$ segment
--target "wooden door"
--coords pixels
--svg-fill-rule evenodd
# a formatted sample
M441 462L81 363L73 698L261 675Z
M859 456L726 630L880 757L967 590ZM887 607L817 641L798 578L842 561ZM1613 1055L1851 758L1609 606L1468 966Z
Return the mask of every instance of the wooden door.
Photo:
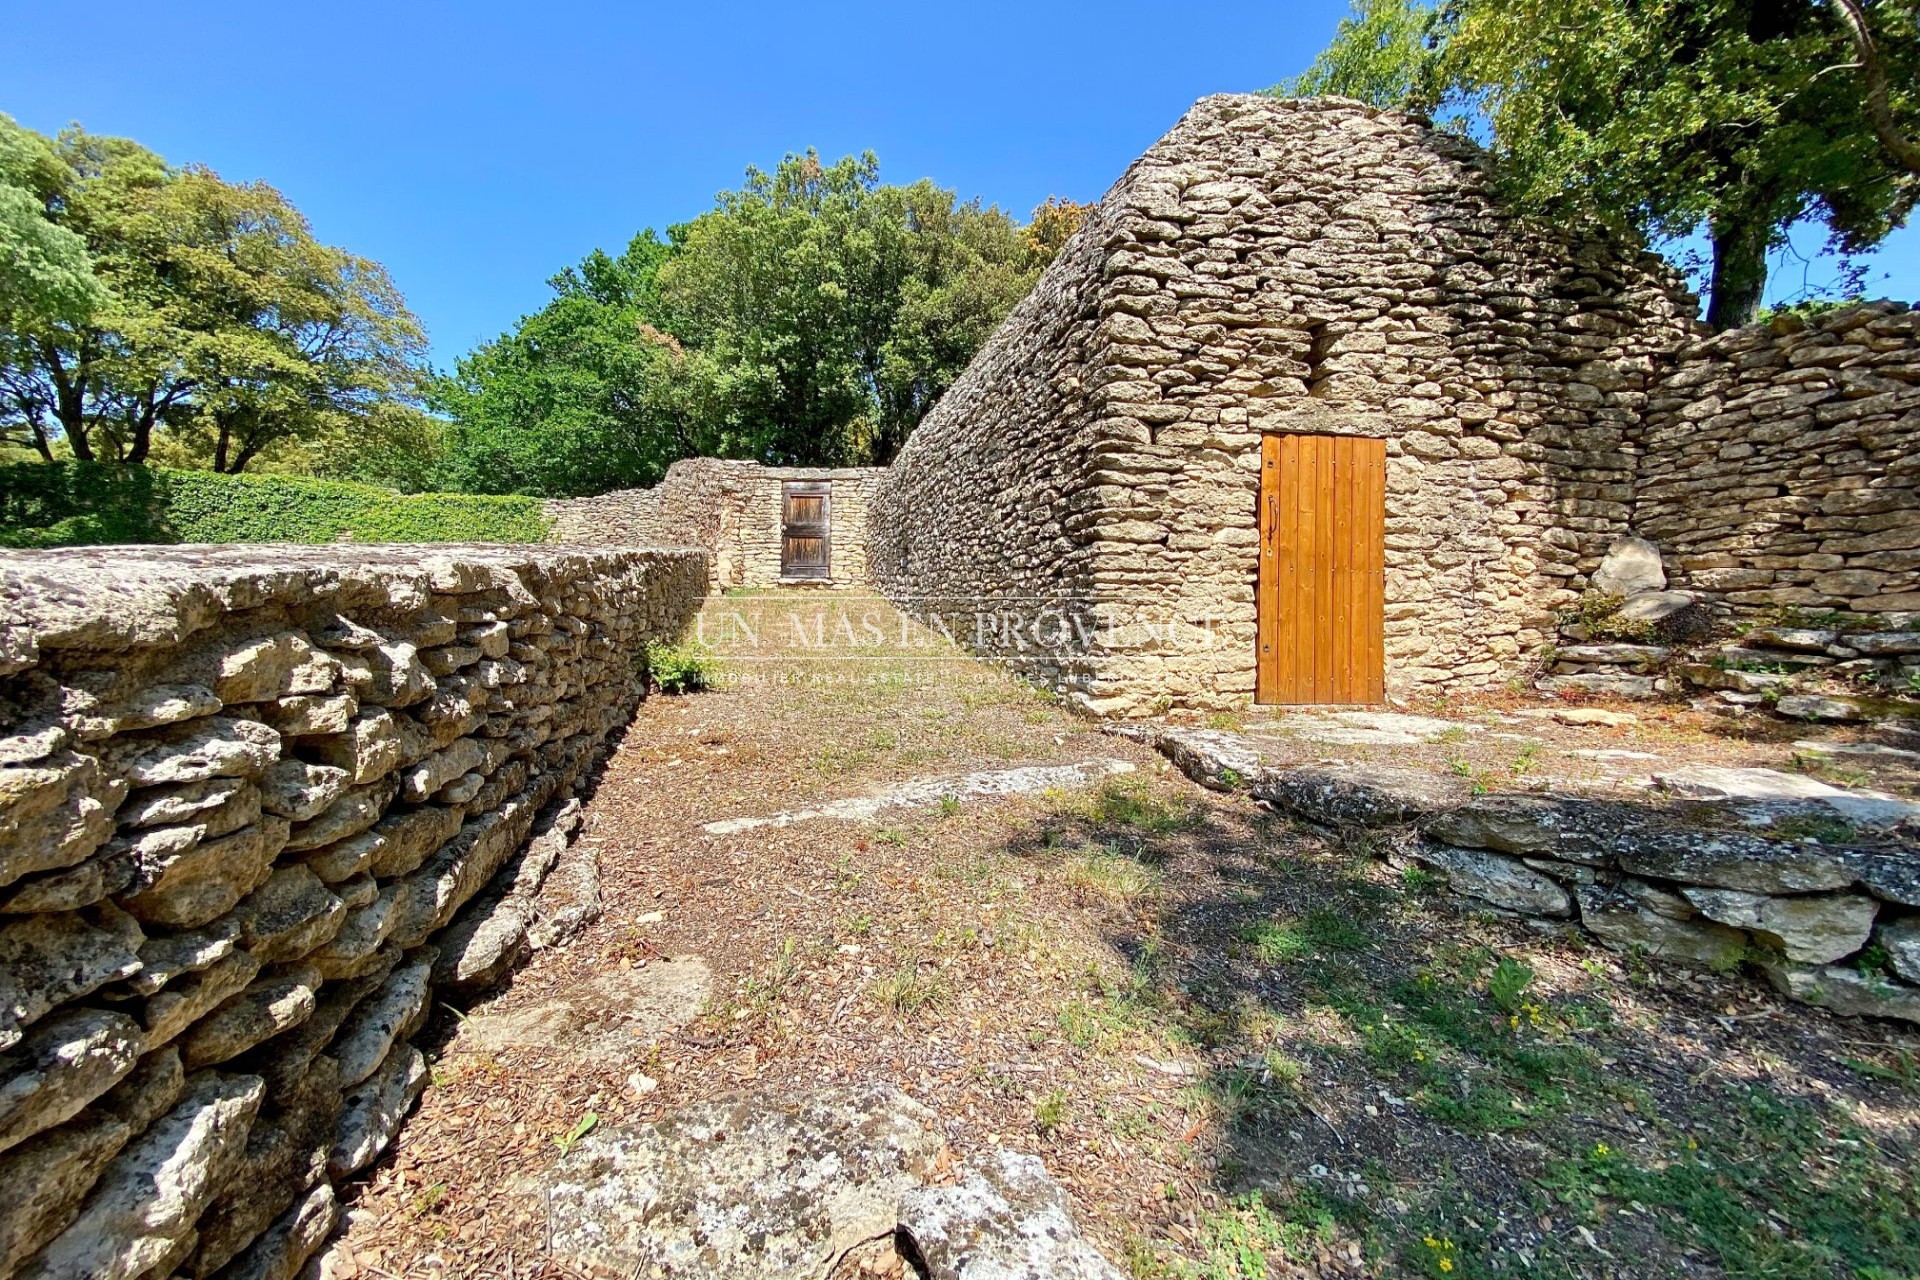
M1384 701L1383 603L1385 446L1383 440L1349 436L1271 435L1262 439L1256 702L1271 704L1370 704Z
M783 578L829 578L831 563L831 537L830 484L821 482L785 482L783 489L781 574Z

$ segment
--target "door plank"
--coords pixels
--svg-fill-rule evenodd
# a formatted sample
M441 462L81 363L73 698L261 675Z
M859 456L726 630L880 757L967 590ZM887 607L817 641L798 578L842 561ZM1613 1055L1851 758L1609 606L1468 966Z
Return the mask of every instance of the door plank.
M1384 697L1384 441L1360 437L1291 435L1263 437L1258 514L1260 539L1256 593L1256 700L1263 703L1378 703Z

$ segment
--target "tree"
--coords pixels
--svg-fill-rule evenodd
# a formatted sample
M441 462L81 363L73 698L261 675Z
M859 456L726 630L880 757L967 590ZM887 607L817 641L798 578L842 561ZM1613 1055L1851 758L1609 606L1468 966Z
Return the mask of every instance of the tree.
M44 458L61 437L79 460L145 461L163 428L197 460L224 471L239 471L263 452L292 441L340 433L411 394L423 338L383 268L317 241L305 219L279 193L263 183L229 184L205 168L174 169L134 142L85 134L76 125L52 140L40 139L27 177L45 225L82 245L91 266L93 306L10 310L0 321L0 421L22 429Z
M714 209L670 230L666 242L644 232L617 259L598 252L549 281L555 297L507 334L474 350L433 387L432 404L450 420L440 477L452 487L537 494L578 494L656 482L674 459L698 454L817 466L887 461L1084 217L1085 207L1050 200L1025 230L1004 214L924 180L908 186L883 185L872 155L826 166L810 153L786 158L772 173L750 169L742 190L720 194Z
M656 276L672 249L649 230L635 237L618 258L597 251L548 281L555 296L542 310L521 320L514 330L462 357L452 375L436 380L430 395L431 404L450 420L439 478L450 487L470 491L571 495L655 483L673 460L719 443L703 435L714 415L689 387L702 381L680 343L665 331Z
M46 141L0 113L0 328L8 332L60 322L83 323L104 305L107 292L95 276L84 238L50 220L41 193L57 173L60 161Z
M746 455L770 462L824 465L887 461L1004 314L1031 286L1041 264L1013 221L996 209L963 202L926 179L906 187L881 185L872 153L825 166L810 152L786 157L771 174L751 168L741 191L721 193L716 209L673 231L677 252L661 271L662 297L678 336L711 358L733 411L733 443Z
M1490 140L1504 184L1520 209L1557 217L1584 213L1663 242L1704 231L1712 248L1708 321L1718 329L1751 321L1764 293L1768 255L1797 221L1819 218L1840 253L1864 252L1905 221L1920 187L1903 146L1920 118L1920 40L1915 39L1916 0L1655 0L1451 0L1436 10L1405 0L1360 0L1330 47L1305 74L1276 91L1341 93L1383 105L1436 111Z

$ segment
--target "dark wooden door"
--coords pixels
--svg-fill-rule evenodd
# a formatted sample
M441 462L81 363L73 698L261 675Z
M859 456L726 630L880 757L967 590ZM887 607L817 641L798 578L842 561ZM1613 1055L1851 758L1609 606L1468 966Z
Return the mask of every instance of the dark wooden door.
M783 487L782 552L781 575L787 578L829 578L831 563L831 501L830 484L819 482L786 482Z
M1264 437L1261 462L1256 702L1274 704L1364 704L1384 701L1384 505L1385 449L1383 440L1348 436L1291 435Z

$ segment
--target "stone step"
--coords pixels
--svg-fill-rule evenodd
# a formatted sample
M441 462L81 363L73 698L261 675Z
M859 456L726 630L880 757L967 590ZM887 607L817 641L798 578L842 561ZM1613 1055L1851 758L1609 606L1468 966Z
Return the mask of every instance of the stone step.
M1774 689L1790 689L1797 678L1796 675L1749 671L1703 663L1683 665L1680 670L1681 678L1698 687L1744 693L1761 693Z
M1829 629L1774 627L1755 627L1742 634L1742 640L1750 646L1817 654L1822 654L1839 640L1839 633Z
M1755 664L1769 664L1805 668L1832 666L1836 659L1830 656L1785 650L1734 645L1727 645L1717 650L1713 657L1724 665Z
M1555 664L1610 665L1645 667L1656 666L1664 663L1672 656L1672 649L1663 646L1625 643L1594 643L1566 646L1559 649L1554 654Z
M1650 676L1606 673L1580 673L1546 676L1536 682L1536 687L1543 691L1554 693L1575 692L1610 696L1633 700L1651 699L1665 691L1666 681Z
M1847 695L1797 694L1782 697L1776 705L1776 712L1784 717L1820 721L1853 722L1889 719L1920 720L1920 702L1894 698L1878 698Z

